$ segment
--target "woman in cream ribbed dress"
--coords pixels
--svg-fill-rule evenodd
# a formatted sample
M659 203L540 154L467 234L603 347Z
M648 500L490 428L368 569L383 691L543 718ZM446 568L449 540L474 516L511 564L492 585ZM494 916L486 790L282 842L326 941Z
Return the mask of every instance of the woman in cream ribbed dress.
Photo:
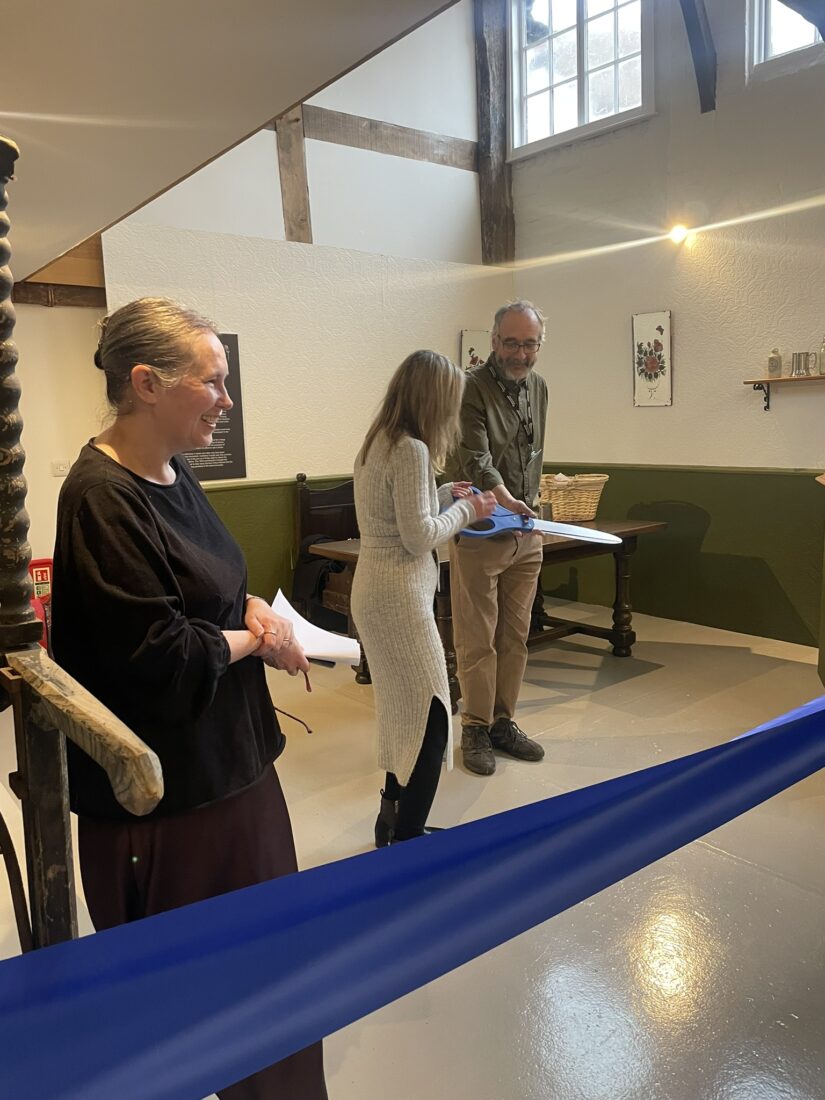
M351 610L369 664L374 690L378 736L378 765L388 773L375 833L377 847L423 834L437 786L443 754L451 739L450 702L444 653L432 610L439 571L432 551L463 528L491 513L494 503L491 493L471 494L468 483L456 483L436 489L433 458L441 461L456 438L464 377L458 367L433 351L416 351L395 372L379 412L356 459L354 471L355 504L362 546L351 593Z

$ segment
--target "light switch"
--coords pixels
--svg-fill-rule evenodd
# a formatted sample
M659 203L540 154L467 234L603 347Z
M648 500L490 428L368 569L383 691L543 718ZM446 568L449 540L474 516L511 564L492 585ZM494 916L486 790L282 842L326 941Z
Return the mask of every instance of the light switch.
M53 460L51 463L51 472L53 477L65 477L69 472L71 464L68 460Z

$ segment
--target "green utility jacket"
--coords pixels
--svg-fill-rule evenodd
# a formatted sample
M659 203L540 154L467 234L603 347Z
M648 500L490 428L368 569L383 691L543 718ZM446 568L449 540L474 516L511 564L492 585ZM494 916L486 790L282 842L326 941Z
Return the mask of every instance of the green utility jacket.
M492 358L469 371L461 411L461 442L448 459L444 476L451 481L470 481L481 490L489 490L502 483L513 496L531 506L535 505L540 489L548 398L546 382L534 367L523 382L515 382L496 375L519 405L520 417L502 392L489 369L495 366ZM528 422L528 396L532 415L533 443L529 441L522 422Z

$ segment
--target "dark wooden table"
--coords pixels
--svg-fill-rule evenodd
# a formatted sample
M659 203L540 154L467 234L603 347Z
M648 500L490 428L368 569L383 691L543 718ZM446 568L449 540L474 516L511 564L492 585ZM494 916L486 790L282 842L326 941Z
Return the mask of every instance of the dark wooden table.
M601 545L553 535L543 537L545 563L559 563L609 554L614 558L615 594L611 627L602 627L547 614L544 609L542 589L539 582L528 645L533 646L578 633L606 639L611 642L613 654L618 657L630 657L637 636L632 628L632 609L630 601L630 557L636 549L638 537L664 530L668 524L658 521L619 521L599 520L581 524L617 535L623 540L620 546ZM453 638L450 590L449 551L451 543L439 547L440 582L435 601L435 617L445 653L452 701L455 708L460 695ZM345 563L344 587L349 589L360 551L360 539L316 543L308 549L314 554ZM370 683L369 671L362 649L362 661L355 671L358 683Z

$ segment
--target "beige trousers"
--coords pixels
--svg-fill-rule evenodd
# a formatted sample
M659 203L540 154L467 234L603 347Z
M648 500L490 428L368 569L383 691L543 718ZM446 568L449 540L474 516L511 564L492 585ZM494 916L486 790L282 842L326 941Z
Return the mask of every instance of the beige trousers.
M451 546L451 566L450 573L453 629L459 679L463 698L462 725L477 724L489 726L499 717L513 717L527 662L527 639L537 582L542 563L543 545L540 535L507 534L484 538L461 536Z

